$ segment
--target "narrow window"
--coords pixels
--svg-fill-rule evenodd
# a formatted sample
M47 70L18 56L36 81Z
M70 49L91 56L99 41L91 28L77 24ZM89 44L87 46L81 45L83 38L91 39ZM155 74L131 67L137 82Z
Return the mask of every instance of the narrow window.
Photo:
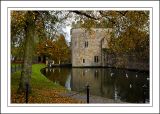
M85 63L85 59L83 59L83 63Z
M96 56L94 56L94 62L96 62Z
M75 40L75 46L77 46L77 42Z
M94 73L95 78L98 78L98 72L97 69Z
M85 76L85 71L83 69L82 76Z
M94 62L98 63L98 56L94 56Z
M88 41L85 41L85 48L88 47Z

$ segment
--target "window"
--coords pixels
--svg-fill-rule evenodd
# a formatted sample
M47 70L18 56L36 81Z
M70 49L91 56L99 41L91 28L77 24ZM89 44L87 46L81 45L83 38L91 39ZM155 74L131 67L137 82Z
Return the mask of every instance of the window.
M97 69L94 73L95 78L98 78L98 72Z
M98 56L94 56L94 62L98 63Z
M85 48L88 47L88 41L85 41Z
M85 59L83 59L83 63L85 63Z
M83 69L82 76L85 76L85 71Z
M75 46L77 46L77 42L75 40Z

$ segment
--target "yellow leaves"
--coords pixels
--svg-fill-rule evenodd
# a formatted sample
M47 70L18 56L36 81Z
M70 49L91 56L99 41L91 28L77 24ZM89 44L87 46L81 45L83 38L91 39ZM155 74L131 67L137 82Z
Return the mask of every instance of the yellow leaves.
M119 15L118 11L109 11L105 14L108 16L112 17L113 18L117 18Z
M35 15L33 15L33 19L35 20Z
M33 25L35 24L36 26L34 27L36 31L37 36L38 35L42 35L44 28L43 24L41 19L36 20L38 19L35 18L39 15L38 14L36 11L18 11L15 10L11 11L11 27L12 35L18 34L18 32L20 32L24 30L26 26L27 28L29 23Z
M81 23L81 26L88 29L92 28L96 26L96 24L95 20L89 19L85 20L84 19L84 23Z
M114 52L119 53L123 53L128 52L126 53L130 52L139 53L138 56L140 56L140 53L144 53L142 54L146 57L149 55L144 51L148 52L149 50L149 35L145 32L140 30L133 26L129 26L131 27L128 27L126 31L123 33L117 38L112 38L110 43L109 45L112 50L114 50Z
M26 18L26 11L11 11L11 23L15 25L16 26L23 26L25 24Z
M148 20L149 22L149 14L146 12L150 12L148 11L144 12L146 11L129 11L126 15L126 16L130 21L130 23L138 27L142 27L145 23L147 23Z

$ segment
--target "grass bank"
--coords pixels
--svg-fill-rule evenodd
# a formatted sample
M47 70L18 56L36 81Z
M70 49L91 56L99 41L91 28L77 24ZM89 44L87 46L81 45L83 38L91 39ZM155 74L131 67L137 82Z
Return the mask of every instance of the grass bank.
M79 103L81 102L74 99L68 97L64 97L59 94L64 93L67 91L64 87L63 87L57 84L55 84L51 81L46 78L43 74L41 74L40 70L45 67L45 64L33 64L32 67L32 71L31 82L32 92L29 96L29 103ZM20 76L21 72L19 71L18 71L11 74L11 102L14 103L25 103L25 93L19 94L17 94L17 90L19 85Z

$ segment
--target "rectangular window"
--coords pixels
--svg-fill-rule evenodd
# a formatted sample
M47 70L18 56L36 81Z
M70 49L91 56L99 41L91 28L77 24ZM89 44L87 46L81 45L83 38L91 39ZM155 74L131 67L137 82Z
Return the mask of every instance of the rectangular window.
M83 59L83 63L85 63L85 59Z
M88 41L85 41L85 48L88 47Z
M94 56L94 62L96 62L96 56Z
M77 46L77 42L75 40L75 46Z
M94 73L95 78L98 78L98 72L97 69Z
M85 76L85 71L83 69L82 76Z
M98 56L94 56L94 62L98 63Z

